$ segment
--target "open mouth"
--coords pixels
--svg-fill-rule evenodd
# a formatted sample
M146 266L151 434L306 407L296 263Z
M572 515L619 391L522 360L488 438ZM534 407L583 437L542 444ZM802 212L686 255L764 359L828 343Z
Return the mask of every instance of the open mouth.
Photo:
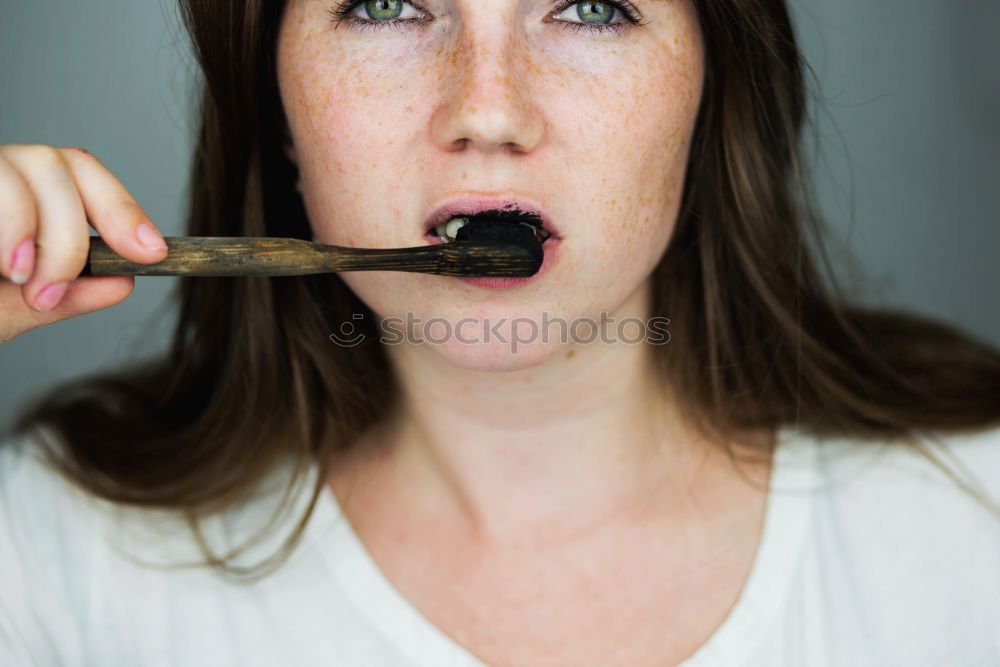
M552 234L546 230L540 215L518 209L491 209L467 214L456 212L447 220L432 228L428 233L444 243L455 242L458 230L467 225L480 224L493 221L514 222L523 224L529 227L534 234L537 241L542 245Z

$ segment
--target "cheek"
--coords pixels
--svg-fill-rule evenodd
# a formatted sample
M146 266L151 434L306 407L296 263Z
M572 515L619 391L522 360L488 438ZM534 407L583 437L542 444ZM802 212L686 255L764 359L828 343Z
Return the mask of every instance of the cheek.
M317 89L312 95L325 100L312 115L315 130L307 136L305 149L309 154L309 164L303 177L309 181L304 193L311 220L318 235L328 236L328 242L341 245L378 247L390 242L403 242L399 235L407 230L399 222L408 212L405 188L413 179L404 175L413 168L406 150L408 136L414 136L417 131L410 120L409 105L401 105L401 98L386 98L384 104L367 104L354 95L349 99L333 90Z
M589 235L586 256L602 263L601 271L589 274L589 280L603 284L631 284L658 262L671 237L679 210L694 124L701 98L703 69L700 37L694 24L693 31L679 29L645 50L644 66L619 67L616 76L606 78L602 93L589 96L590 108L585 109L597 140L582 147L572 163L579 168L574 170L589 181L577 187L582 209L599 213L594 234Z
M407 212L405 185L412 182L413 172L404 178L406 171L419 170L412 142L422 136L415 108L421 108L419 93L427 94L434 84L414 82L414 67L405 68L406 59L383 53L384 60L375 67L359 48L332 48L329 35L320 38L304 25L302 37L289 32L279 65L279 78L284 106L295 142L306 207L317 241L344 246L380 247L400 242L401 229L397 221Z
M701 98L703 70L701 48L697 32L681 32L657 47L653 59L658 65L647 86L635 95L636 118L643 120L636 127L634 137L635 155L627 157L640 171L635 174L636 196L643 215L636 218L636 242L654 243L657 248L664 249L672 233L679 209L685 176L690 157L690 144Z

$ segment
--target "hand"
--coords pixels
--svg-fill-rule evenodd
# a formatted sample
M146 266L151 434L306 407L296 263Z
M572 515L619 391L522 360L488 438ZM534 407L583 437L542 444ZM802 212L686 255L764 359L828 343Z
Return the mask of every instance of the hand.
M0 328L0 342L5 342L30 329L118 304L132 292L134 276L78 276L86 263L89 246L88 221L115 252L136 263L154 263L164 259L168 250L160 232L119 180L92 154L81 148L61 148L43 145L0 145Z

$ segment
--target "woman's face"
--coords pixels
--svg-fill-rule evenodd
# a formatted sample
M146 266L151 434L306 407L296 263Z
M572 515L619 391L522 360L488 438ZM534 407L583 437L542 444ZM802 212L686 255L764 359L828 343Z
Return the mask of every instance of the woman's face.
M543 211L553 226L542 271L521 286L486 287L444 276L386 271L342 273L342 278L378 317L421 323L440 317L426 335L437 343L452 331L447 341L425 347L465 367L512 370L542 363L566 344L553 320L610 317L645 292L650 273L667 246L677 216L691 136L703 86L703 46L692 0L635 0L621 3L544 0L362 0L340 18L332 16L339 0L287 0L276 47L279 84L291 136L290 156L299 166L304 200L316 240L329 244L373 248L407 247L439 242L426 234L425 219L441 204L462 197L493 197ZM531 338L532 321L537 329L549 321L553 335L512 345L510 340ZM643 25L628 21L628 8Z

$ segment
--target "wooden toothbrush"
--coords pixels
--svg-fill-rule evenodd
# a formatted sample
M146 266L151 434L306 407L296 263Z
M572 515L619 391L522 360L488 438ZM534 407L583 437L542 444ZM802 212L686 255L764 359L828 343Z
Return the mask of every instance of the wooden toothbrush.
M463 227L453 242L422 246L384 249L344 247L291 238L255 237L167 237L168 255L164 260L153 264L134 263L120 256L99 236L91 236L87 262L81 275L214 276L291 276L331 272L383 270L416 272L450 276L525 277L535 274L541 266L543 251L532 230L517 222L496 221L486 225L476 224Z

